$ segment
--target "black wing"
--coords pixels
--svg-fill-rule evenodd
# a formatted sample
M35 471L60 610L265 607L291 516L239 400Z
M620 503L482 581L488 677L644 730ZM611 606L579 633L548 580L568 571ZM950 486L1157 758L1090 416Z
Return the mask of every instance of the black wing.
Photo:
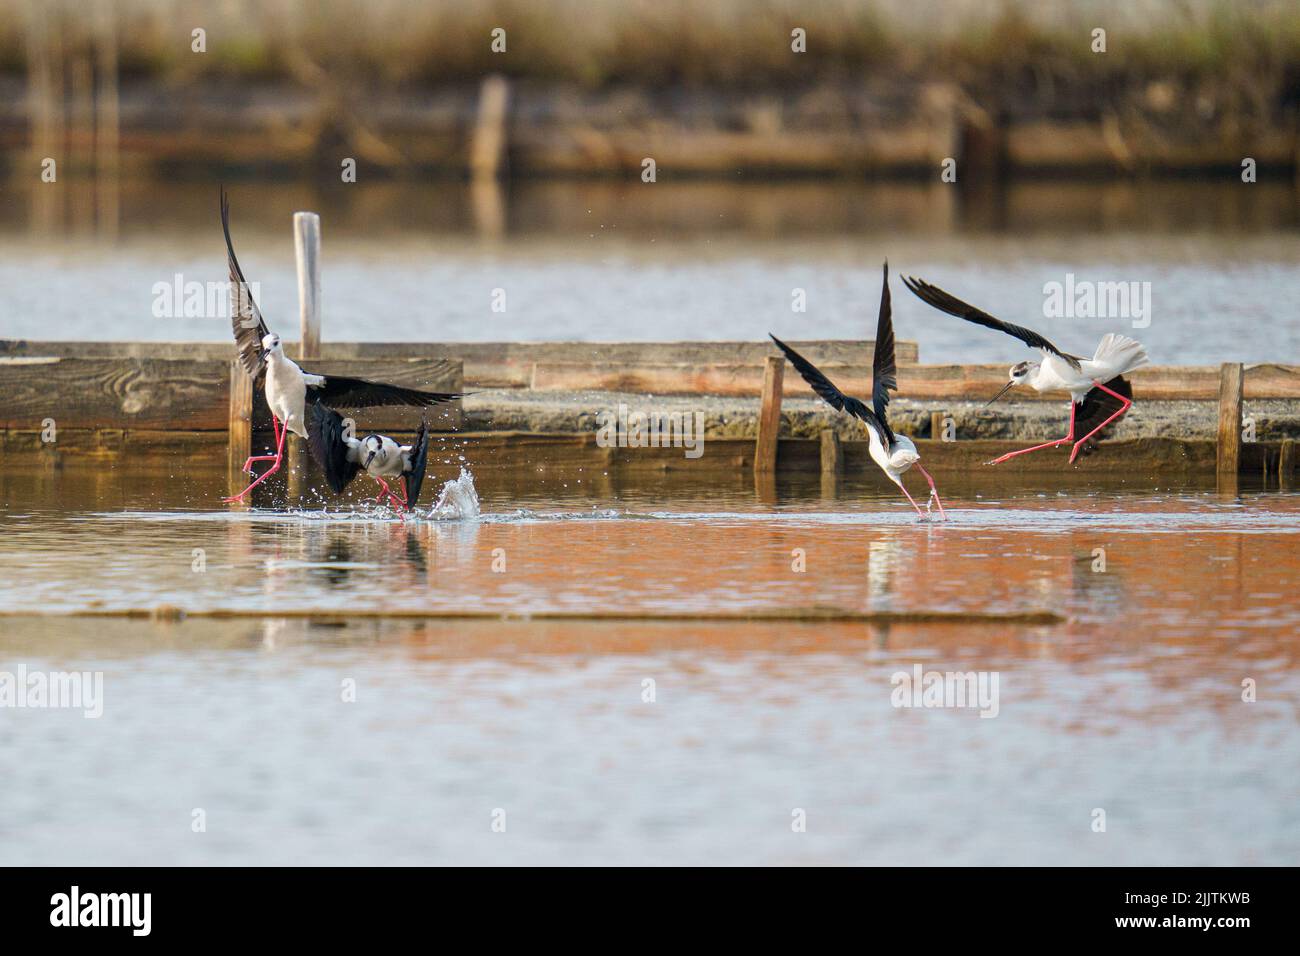
M884 265L882 294L873 357L873 379L872 396L874 412L879 422L887 427L887 409L890 398L889 391L897 391L897 375L895 355L895 339L892 323L892 310L887 261Z
M348 408L387 406L403 406L426 407L454 400L463 397L463 393L436 393L360 379L337 376L319 376L325 380L319 385L309 384L307 397L310 402L324 402L330 405Z
M232 327L241 363L250 377L255 380L264 372L265 365L262 355L262 340L269 332L259 308L253 298L235 255L229 229L229 197L222 188L220 196L222 226L228 251L229 276L231 287L231 313Z
M809 385L819 396L834 408L858 418L872 426L880 428L886 437L888 445L892 445L894 440L893 435L886 424L878 418L862 401L844 394L822 373L798 353L773 335L770 335L775 344L779 347Z
M1094 387L1085 396L1082 402L1075 411L1075 436L1086 436L1123 407L1120 401L1100 388ZM1133 395L1131 385L1128 380L1120 375L1104 384L1113 391L1131 400ZM1091 438L1081 450L1085 455L1094 450L1098 442L1114 427L1113 423L1104 430Z
M422 420L420 428L415 438L409 458L411 469L403 477L408 511L412 509L417 503L425 472L429 442L429 434L427 422Z
M960 300L939 288L919 279L903 277L904 284L916 295L934 308L978 325L1003 332L1020 340L1031 347L1045 350L1064 359L1076 369L1080 368L1081 358L1063 352L1040 334L1032 330L1002 321Z
M310 426L308 432L308 446L312 456L321 466L331 489L339 495L356 476L360 469L359 463L348 459L348 446L343 439L344 429L344 420L337 412L318 402L312 409Z

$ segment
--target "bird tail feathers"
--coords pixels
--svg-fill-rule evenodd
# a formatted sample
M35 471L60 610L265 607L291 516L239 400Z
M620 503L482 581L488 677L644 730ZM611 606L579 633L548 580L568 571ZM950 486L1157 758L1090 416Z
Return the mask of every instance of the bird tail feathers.
M1142 344L1131 338L1113 333L1108 333L1102 339L1096 351L1094 362L1111 370L1111 375L1121 375L1149 363L1149 359Z

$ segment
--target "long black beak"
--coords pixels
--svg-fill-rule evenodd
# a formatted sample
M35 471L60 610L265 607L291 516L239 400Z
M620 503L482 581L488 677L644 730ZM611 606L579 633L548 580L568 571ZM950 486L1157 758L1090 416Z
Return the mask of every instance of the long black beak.
M984 407L985 408L989 407L999 399L1017 383L1013 380L1007 383Z
M367 456L363 465L363 468L368 468L371 463L375 457L376 453L372 451Z

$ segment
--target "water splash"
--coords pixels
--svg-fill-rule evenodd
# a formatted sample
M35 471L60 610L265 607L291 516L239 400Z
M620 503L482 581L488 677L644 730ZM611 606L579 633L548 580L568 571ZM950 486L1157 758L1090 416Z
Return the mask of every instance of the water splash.
M436 503L425 517L431 520L467 520L479 518L480 510L479 498L475 488L472 473L462 466L459 476L445 483Z

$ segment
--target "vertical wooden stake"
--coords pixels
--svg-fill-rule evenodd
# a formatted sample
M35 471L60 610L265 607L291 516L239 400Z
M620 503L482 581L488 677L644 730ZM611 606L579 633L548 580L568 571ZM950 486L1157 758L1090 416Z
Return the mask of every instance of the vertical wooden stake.
M247 458L251 455L252 441L253 383L238 360L233 360L230 365L228 436L228 470L232 495L241 491L246 483L240 469Z
M294 232L300 307L300 345L299 358L304 359L320 358L321 324L320 293L320 220L317 214L309 212L296 212L294 216Z
M1295 455L1296 441L1291 438L1284 438L1281 443L1278 470L1280 490L1290 490L1293 483L1295 464Z
M473 179L495 178L499 175L506 139L506 121L509 93L508 82L501 75L490 75L484 79L481 87L476 125L472 135L469 153L469 171Z
M1219 475L1237 475L1239 470L1241 448L1243 377L1243 367L1241 363L1222 363L1220 370L1216 470Z
M95 55L97 74L96 127L95 131L97 227L100 234L112 238L117 236L120 224L120 116L116 22L116 11L113 4L98 5L99 15L95 31Z
M942 440L945 419L948 417L946 411L931 411L931 430L930 439L937 441Z
M781 421L781 409L785 356L767 356L766 360L754 464L755 473L775 473L779 432Z
M832 429L823 429L820 434L821 470L823 475L837 476L840 472L842 461L842 453L838 434Z

